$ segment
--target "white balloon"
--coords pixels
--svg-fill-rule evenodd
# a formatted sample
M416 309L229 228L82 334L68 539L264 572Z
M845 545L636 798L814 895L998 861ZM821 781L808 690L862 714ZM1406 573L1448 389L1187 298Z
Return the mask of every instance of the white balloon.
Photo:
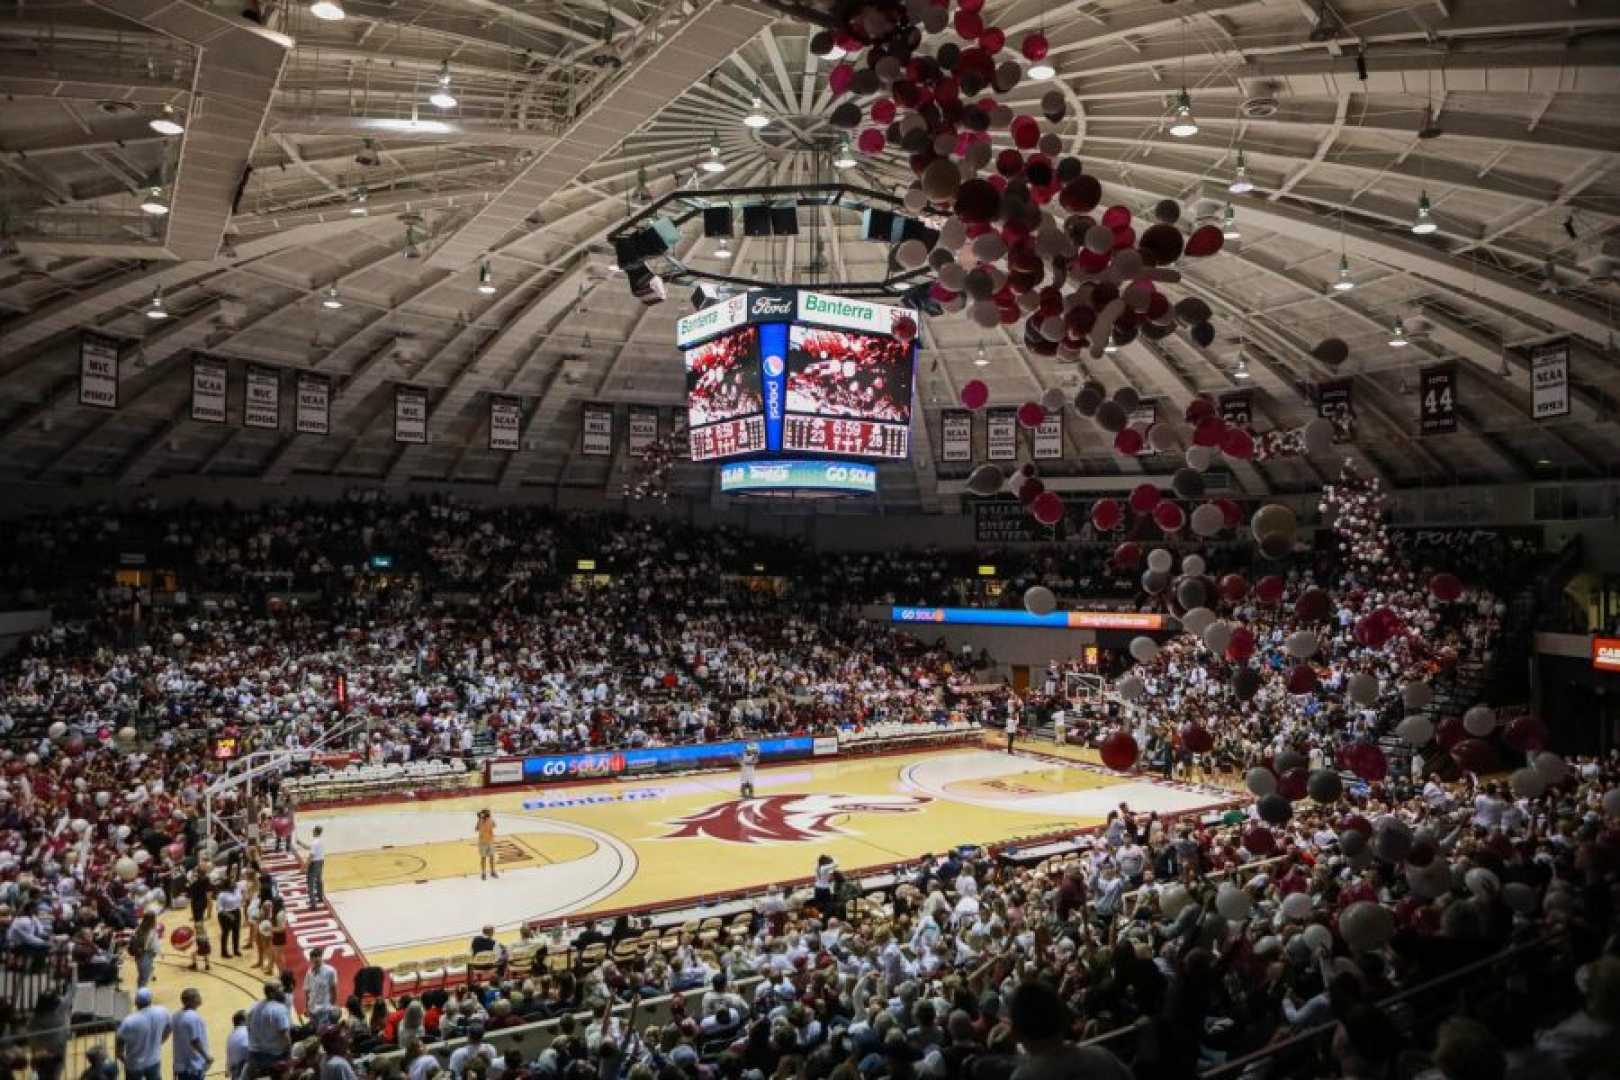
M1232 625L1223 620L1218 620L1208 625L1201 636L1204 644L1211 652L1223 655L1231 639L1232 633Z
M1381 948L1393 937L1395 930L1393 912L1379 903L1367 901L1360 901L1350 905L1340 914L1339 925L1340 932L1353 954Z
M1315 632L1310 630L1298 630L1289 635L1285 642L1285 650L1289 656L1299 659L1306 659L1314 655L1319 647L1319 640Z
M1155 640L1146 636L1137 636L1131 642L1129 648L1134 659L1141 663L1149 663L1156 658L1159 652L1159 646Z
M1434 695L1433 688L1429 683L1421 681L1415 681L1403 685L1401 692L1403 701L1407 708L1415 710L1423 708L1432 703Z
M1160 453L1167 453L1176 449L1180 443L1179 433L1174 424L1162 422L1153 423L1148 432L1148 441L1153 450Z
M1333 942L1332 933L1324 926L1320 924L1313 924L1305 928L1301 935L1310 949L1314 953L1326 953L1331 951Z
M139 866L132 858L122 857L115 864L115 871L121 879L126 881L134 879L139 874Z
M1172 568L1174 560L1170 551L1162 548L1156 548L1149 553L1147 560L1148 569L1161 573L1168 573Z
M1284 898L1281 905L1281 911L1284 917L1292 921L1302 922L1309 918L1312 912L1313 904L1310 894L1306 892L1293 892Z
M1551 786L1562 782L1568 775L1568 768L1562 757L1556 753L1544 751L1534 755L1532 762L1534 769L1544 780L1547 785Z
M1475 705L1466 711L1463 718L1463 726L1468 733L1477 737L1485 737L1495 730L1497 723L1496 713L1490 707L1483 705Z
M1303 432L1305 449L1310 455L1325 455L1331 453L1334 446L1335 430L1332 422L1325 418L1317 418L1306 424Z
M75 833L84 833L90 828L90 824L86 819L80 818L76 818L71 821L70 826Z
M1347 694L1353 702L1363 705L1371 705L1377 698L1379 690L1379 683L1376 677L1365 673L1358 673L1351 676L1347 684Z
M1181 621L1185 630L1195 636L1201 636L1205 629L1216 620L1217 616L1212 610L1205 607L1197 607L1188 610L1182 617Z
M1034 615L1042 616L1052 613L1056 607L1056 598L1052 591L1048 588L1038 585L1030 587L1025 593L1023 599L1025 610Z
M34 752L29 752L24 756L24 761L27 766L31 768L37 766L40 761L39 755Z
M97 791L94 796L94 802L98 808L105 808L110 804L112 796L110 792L106 791Z
M1614 788L1605 792L1602 798L1602 806L1605 814L1610 817L1620 817L1620 788Z
M1214 448L1203 446L1195 445L1188 448L1185 455L1186 464L1195 471L1202 472L1208 469L1214 461L1215 453Z
M1277 778L1271 770L1257 766L1248 770L1245 776L1245 784L1250 793L1259 798L1263 798L1276 792L1277 786Z
M127 743L133 742L137 736L136 729L132 726L124 726L119 729L117 733L117 737L120 742Z
M1173 918L1183 910L1191 901L1191 897L1186 888L1177 882L1166 887L1160 892L1160 904L1161 910L1166 917Z
M120 824L115 831L115 835L119 841L127 840L132 833L132 827L127 824Z
M1145 685L1142 679L1134 675L1128 675L1119 680L1117 689L1122 699L1126 701L1134 701L1140 698L1145 692Z
M51 724L48 729L48 737L53 740L59 740L64 737L67 731L67 725L61 721L56 721Z
M1210 537L1220 532L1225 527L1225 516L1219 507L1209 503L1205 503L1195 507L1190 516L1190 525L1194 534L1203 537Z
M1494 872L1484 867L1473 867L1464 874L1464 886L1471 895L1479 899L1488 900L1501 893L1501 881Z
M1049 414L1061 411L1067 403L1068 399L1063 387L1050 387L1044 392L1041 401L1043 407Z
M1202 556L1191 554L1183 558L1182 567L1182 573L1187 576L1196 577L1203 575L1206 569L1206 563Z
M1394 731L1404 741L1415 748L1427 745L1434 735L1434 724L1427 718L1420 715L1410 715L1401 720Z
M150 852L143 848L137 848L133 853L133 857L137 865L146 865L151 859Z
M1540 797L1547 789L1547 779L1533 767L1524 767L1514 771L1510 778L1510 785L1514 794L1522 798L1532 799Z
M1215 903L1216 909L1222 917L1233 923L1241 922L1248 917L1252 909L1252 899L1246 891L1230 883L1224 883L1218 888Z

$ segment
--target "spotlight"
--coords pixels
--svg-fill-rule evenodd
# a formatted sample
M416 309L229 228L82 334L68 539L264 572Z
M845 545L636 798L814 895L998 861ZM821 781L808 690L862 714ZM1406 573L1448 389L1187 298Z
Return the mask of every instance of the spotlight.
M325 21L340 21L345 18L346 13L339 0L317 0L309 6L310 13L318 19Z
M170 317L162 296L161 289L157 289L144 309L144 314L147 319L160 320Z
M985 346L981 343L978 347L975 355L974 364L977 367L984 367L989 366L990 361Z
M1233 372L1234 379L1241 380L1246 380L1250 378L1250 373L1247 367L1246 359L1240 356Z
M1434 233L1437 229L1437 225L1432 218L1432 207L1428 196L1425 191L1420 194L1415 219L1410 231L1418 235L1426 235Z
M1223 212L1222 221L1222 233L1224 238L1230 240L1240 239L1241 233L1235 221L1235 211L1229 203Z
M149 127L155 132L162 135L171 136L182 134L185 129L172 105L164 105L161 115L150 120Z
M341 309L344 305L340 297L336 284L330 284L325 292L321 303L322 307L331 310L336 310Z
M729 246L730 241L728 237L721 237L712 255L715 259L728 260L732 257L733 253Z
M743 124L748 128L758 130L769 126L771 119L763 110L761 100L756 94L753 98L750 111L743 119Z
M722 158L717 144L711 143L707 157L700 161L700 168L709 173L719 173L725 171L727 166Z
M1104 353L1110 355L1118 354L1118 346L1113 341L1109 341L1104 348Z
M1244 194L1253 190L1254 185L1248 176L1245 155L1240 148L1237 153L1237 159L1234 171L1234 177L1229 186L1229 191L1234 194Z
M480 263L479 280L475 291L485 295L491 295L498 291L493 279L492 270L489 262L486 258Z
M1356 286L1351 276L1351 270L1347 256L1342 254L1338 266L1338 279L1331 285L1334 292L1347 292L1353 290Z
M1052 64L1045 60L1041 60L1031 65L1026 74L1028 78L1034 81L1045 81L1055 77L1056 71Z
M1188 138L1198 133L1199 128L1193 115L1189 94L1184 87L1178 94L1174 107L1172 122L1168 130L1171 135L1178 138Z
M456 107L458 100L451 92L451 77L447 61L443 61L437 79L437 88L429 97L429 103L440 109L450 109Z
M1407 346L1409 342L1404 330L1402 319L1397 318L1394 323L1388 343L1391 348L1399 348Z
M162 186L154 185L149 190L140 207L143 212L155 216L165 216L171 211L165 196Z
M832 161L834 167L840 169L847 169L855 166L857 162L853 154L851 143L846 136L842 141L839 149Z

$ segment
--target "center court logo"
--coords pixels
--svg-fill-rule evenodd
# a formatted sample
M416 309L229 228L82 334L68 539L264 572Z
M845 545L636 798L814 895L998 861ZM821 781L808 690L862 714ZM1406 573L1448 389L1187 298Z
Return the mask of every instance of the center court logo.
M795 843L856 834L834 822L855 814L883 814L914 813L933 800L929 796L865 796L788 794L726 801L667 823L676 829L660 839L707 838L738 844Z

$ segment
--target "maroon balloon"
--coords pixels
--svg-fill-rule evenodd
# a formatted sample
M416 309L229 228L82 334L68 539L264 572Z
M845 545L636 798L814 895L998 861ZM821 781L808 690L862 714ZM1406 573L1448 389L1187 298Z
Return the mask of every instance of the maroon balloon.
M1436 741L1440 748L1446 751L1451 751L1468 736L1460 716L1453 715L1443 719L1436 729Z
M1327 593L1319 588L1311 588L1304 591L1295 602L1295 616L1304 622L1320 622L1326 620L1332 612L1332 603Z
M1252 825L1243 832L1243 845L1251 854L1259 856L1268 856L1274 853L1277 848L1275 837L1271 830L1261 825Z
M1128 769L1137 761L1138 749L1136 741L1128 732L1116 730L1106 737L1098 747L1103 764L1112 770L1123 771Z
M1520 715L1508 723L1502 731L1503 741L1513 749L1521 753L1528 753L1542 750L1546 746L1548 735L1546 725L1538 718L1528 715Z
M1387 775L1387 760L1381 748L1375 744L1363 742L1353 744L1346 749L1344 756L1351 770L1360 778L1370 783L1383 780Z
M1190 401L1186 407L1184 417L1187 423L1195 425L1214 415L1216 407L1212 401L1204 397L1196 397Z
M1280 602L1284 594L1286 583L1282 577L1277 575L1268 575L1260 579L1256 584L1254 590L1255 596L1258 601L1267 605L1274 605Z
M1162 494L1156 486L1150 483L1138 484L1132 491L1129 498L1130 508L1138 513L1151 513L1163 498Z
M1044 525L1051 526L1056 525L1064 517L1064 506L1060 497L1056 492L1044 491L1035 498L1030 505L1031 512L1037 521Z
M1123 511L1118 501L1111 498L1100 499L1093 504L1091 515L1092 524L1100 531L1112 531L1119 527L1123 519Z
M1161 530L1168 533L1180 530L1186 522L1186 515L1182 508L1172 500L1165 499L1160 501L1153 509L1153 520Z
M1287 689L1290 694L1302 694L1314 692L1320 683L1314 668L1306 664L1301 664L1290 670L1287 682Z
M1497 762L1497 756L1492 745L1483 739L1468 737L1456 743L1450 750L1451 756L1460 768L1478 774L1483 774L1493 770Z
M1134 569L1142 563L1143 557L1143 550L1140 544L1128 541L1118 545L1113 552L1113 560L1116 566L1123 569Z
M1255 653L1256 643L1254 635L1247 627L1239 626L1232 630L1225 653L1228 660L1240 663L1247 660Z
M1442 572L1434 575L1429 581L1429 590L1434 597L1444 602L1451 602L1457 600L1462 594L1463 586L1460 580L1453 574Z
M1214 739L1209 730L1197 722L1189 721L1180 727L1180 738L1183 746L1192 753L1206 753L1212 750L1214 745Z
M1338 823L1339 831L1355 830L1368 837L1372 836L1373 828L1371 822L1362 815L1351 813L1343 816Z
M1304 797L1307 791L1309 771L1302 768L1287 770L1278 777L1277 792L1290 801L1296 801Z
M1114 449L1121 455L1129 457L1139 455L1143 448L1144 442L1142 434L1134 428L1128 427L1120 430L1116 435L1114 441Z

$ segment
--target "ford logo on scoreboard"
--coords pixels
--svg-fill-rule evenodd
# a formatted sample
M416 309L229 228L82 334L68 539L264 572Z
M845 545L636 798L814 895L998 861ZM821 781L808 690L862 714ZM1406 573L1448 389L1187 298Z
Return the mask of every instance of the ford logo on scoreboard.
M875 494L877 486L877 470L875 466L858 462L795 460L777 460L756 462L743 462L725 466L721 470L721 491L730 494L767 493L790 493L794 491L815 491L854 494Z

